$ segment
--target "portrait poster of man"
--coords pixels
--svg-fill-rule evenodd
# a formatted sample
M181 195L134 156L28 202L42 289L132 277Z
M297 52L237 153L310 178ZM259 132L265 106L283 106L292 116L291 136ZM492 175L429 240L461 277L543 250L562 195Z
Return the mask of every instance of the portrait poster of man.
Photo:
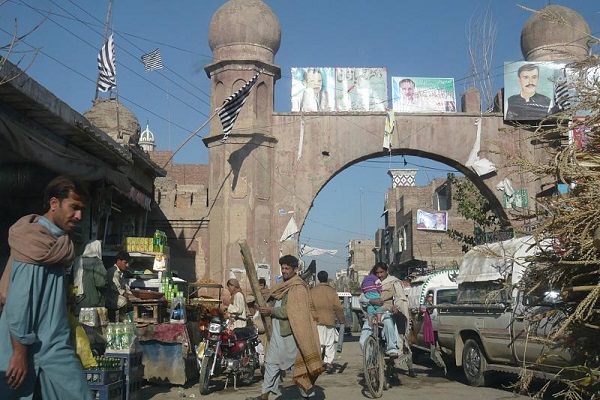
M419 209L417 211L417 230L427 230L446 231L448 224L448 215L446 211L438 211L432 213Z
M559 70L564 70L565 62L524 62L505 62L504 67L504 119L524 121L531 120L540 120L546 117L552 112L558 112L554 109L555 83Z
M391 81L392 89L393 109L395 112L416 113L439 112L456 112L456 99L454 82L453 78L402 77L392 77Z
M335 111L335 68L309 67L304 67L300 68L294 67L291 70L292 83L291 90L291 112L304 112Z
M387 107L387 68L336 68L336 111L384 111Z

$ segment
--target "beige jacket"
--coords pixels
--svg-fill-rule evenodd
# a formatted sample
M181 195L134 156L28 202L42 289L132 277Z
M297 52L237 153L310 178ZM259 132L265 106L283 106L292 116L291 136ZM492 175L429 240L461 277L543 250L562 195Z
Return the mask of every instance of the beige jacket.
M318 325L335 326L335 318L337 315L338 322L345 324L345 319L340 300L335 289L324 282L311 289L310 293L317 313L317 321Z

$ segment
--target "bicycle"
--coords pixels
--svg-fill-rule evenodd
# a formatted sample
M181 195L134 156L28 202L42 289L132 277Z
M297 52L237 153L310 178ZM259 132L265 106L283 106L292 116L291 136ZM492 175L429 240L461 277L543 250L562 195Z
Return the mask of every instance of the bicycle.
M389 379L393 376L394 362L393 358L385 355L385 341L380 336L380 328L376 317L370 316L365 317L370 320L372 329L371 333L364 342L363 349L363 358L365 382L368 390L375 399L383 396L383 390L390 388Z

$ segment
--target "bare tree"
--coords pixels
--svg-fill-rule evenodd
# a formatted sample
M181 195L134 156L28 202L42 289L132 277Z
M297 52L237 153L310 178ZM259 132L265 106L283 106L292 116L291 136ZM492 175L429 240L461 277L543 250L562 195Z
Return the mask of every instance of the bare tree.
M12 56L17 59L13 63L23 71L27 71L34 62L40 50L25 43L25 38L38 29L46 20L49 16L46 16L37 24L28 30L25 34L19 35L19 27L17 19L14 20L14 27L12 33L0 28L4 32L11 35L11 40L5 44L0 44L0 69L4 66L5 62ZM0 84L6 83L8 81L15 78L16 76L5 78L0 79ZM23 44L29 46L30 50L22 50L17 48L18 46ZM9 1L5 0L0 3L0 9Z
M482 111L490 111L494 103L494 93L492 69L493 53L497 32L497 27L493 19L491 12L491 0L483 12L475 11L470 18L466 28L466 32L470 62L470 79L466 82L466 86L477 88L481 97Z

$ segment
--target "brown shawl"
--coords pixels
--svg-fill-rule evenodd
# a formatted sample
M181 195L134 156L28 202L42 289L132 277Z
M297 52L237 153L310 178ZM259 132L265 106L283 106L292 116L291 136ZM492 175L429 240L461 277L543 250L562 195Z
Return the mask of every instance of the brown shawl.
M300 277L296 275L288 280L275 285L270 295L276 299L281 299L287 292L287 312L294 338L298 348L298 352L294 364L293 375L292 380L305 391L310 390L314 384L317 378L324 370L321 357L320 344L315 317L315 309L311 299L308 287Z
M40 216L32 214L20 218L15 224L10 227L9 232L8 243L11 249L11 253L1 279L0 280L0 304L4 304L8 293L10 277L13 260L38 265L60 265L69 266L74 257L74 246L68 235L63 235L57 238L44 226L38 223Z

